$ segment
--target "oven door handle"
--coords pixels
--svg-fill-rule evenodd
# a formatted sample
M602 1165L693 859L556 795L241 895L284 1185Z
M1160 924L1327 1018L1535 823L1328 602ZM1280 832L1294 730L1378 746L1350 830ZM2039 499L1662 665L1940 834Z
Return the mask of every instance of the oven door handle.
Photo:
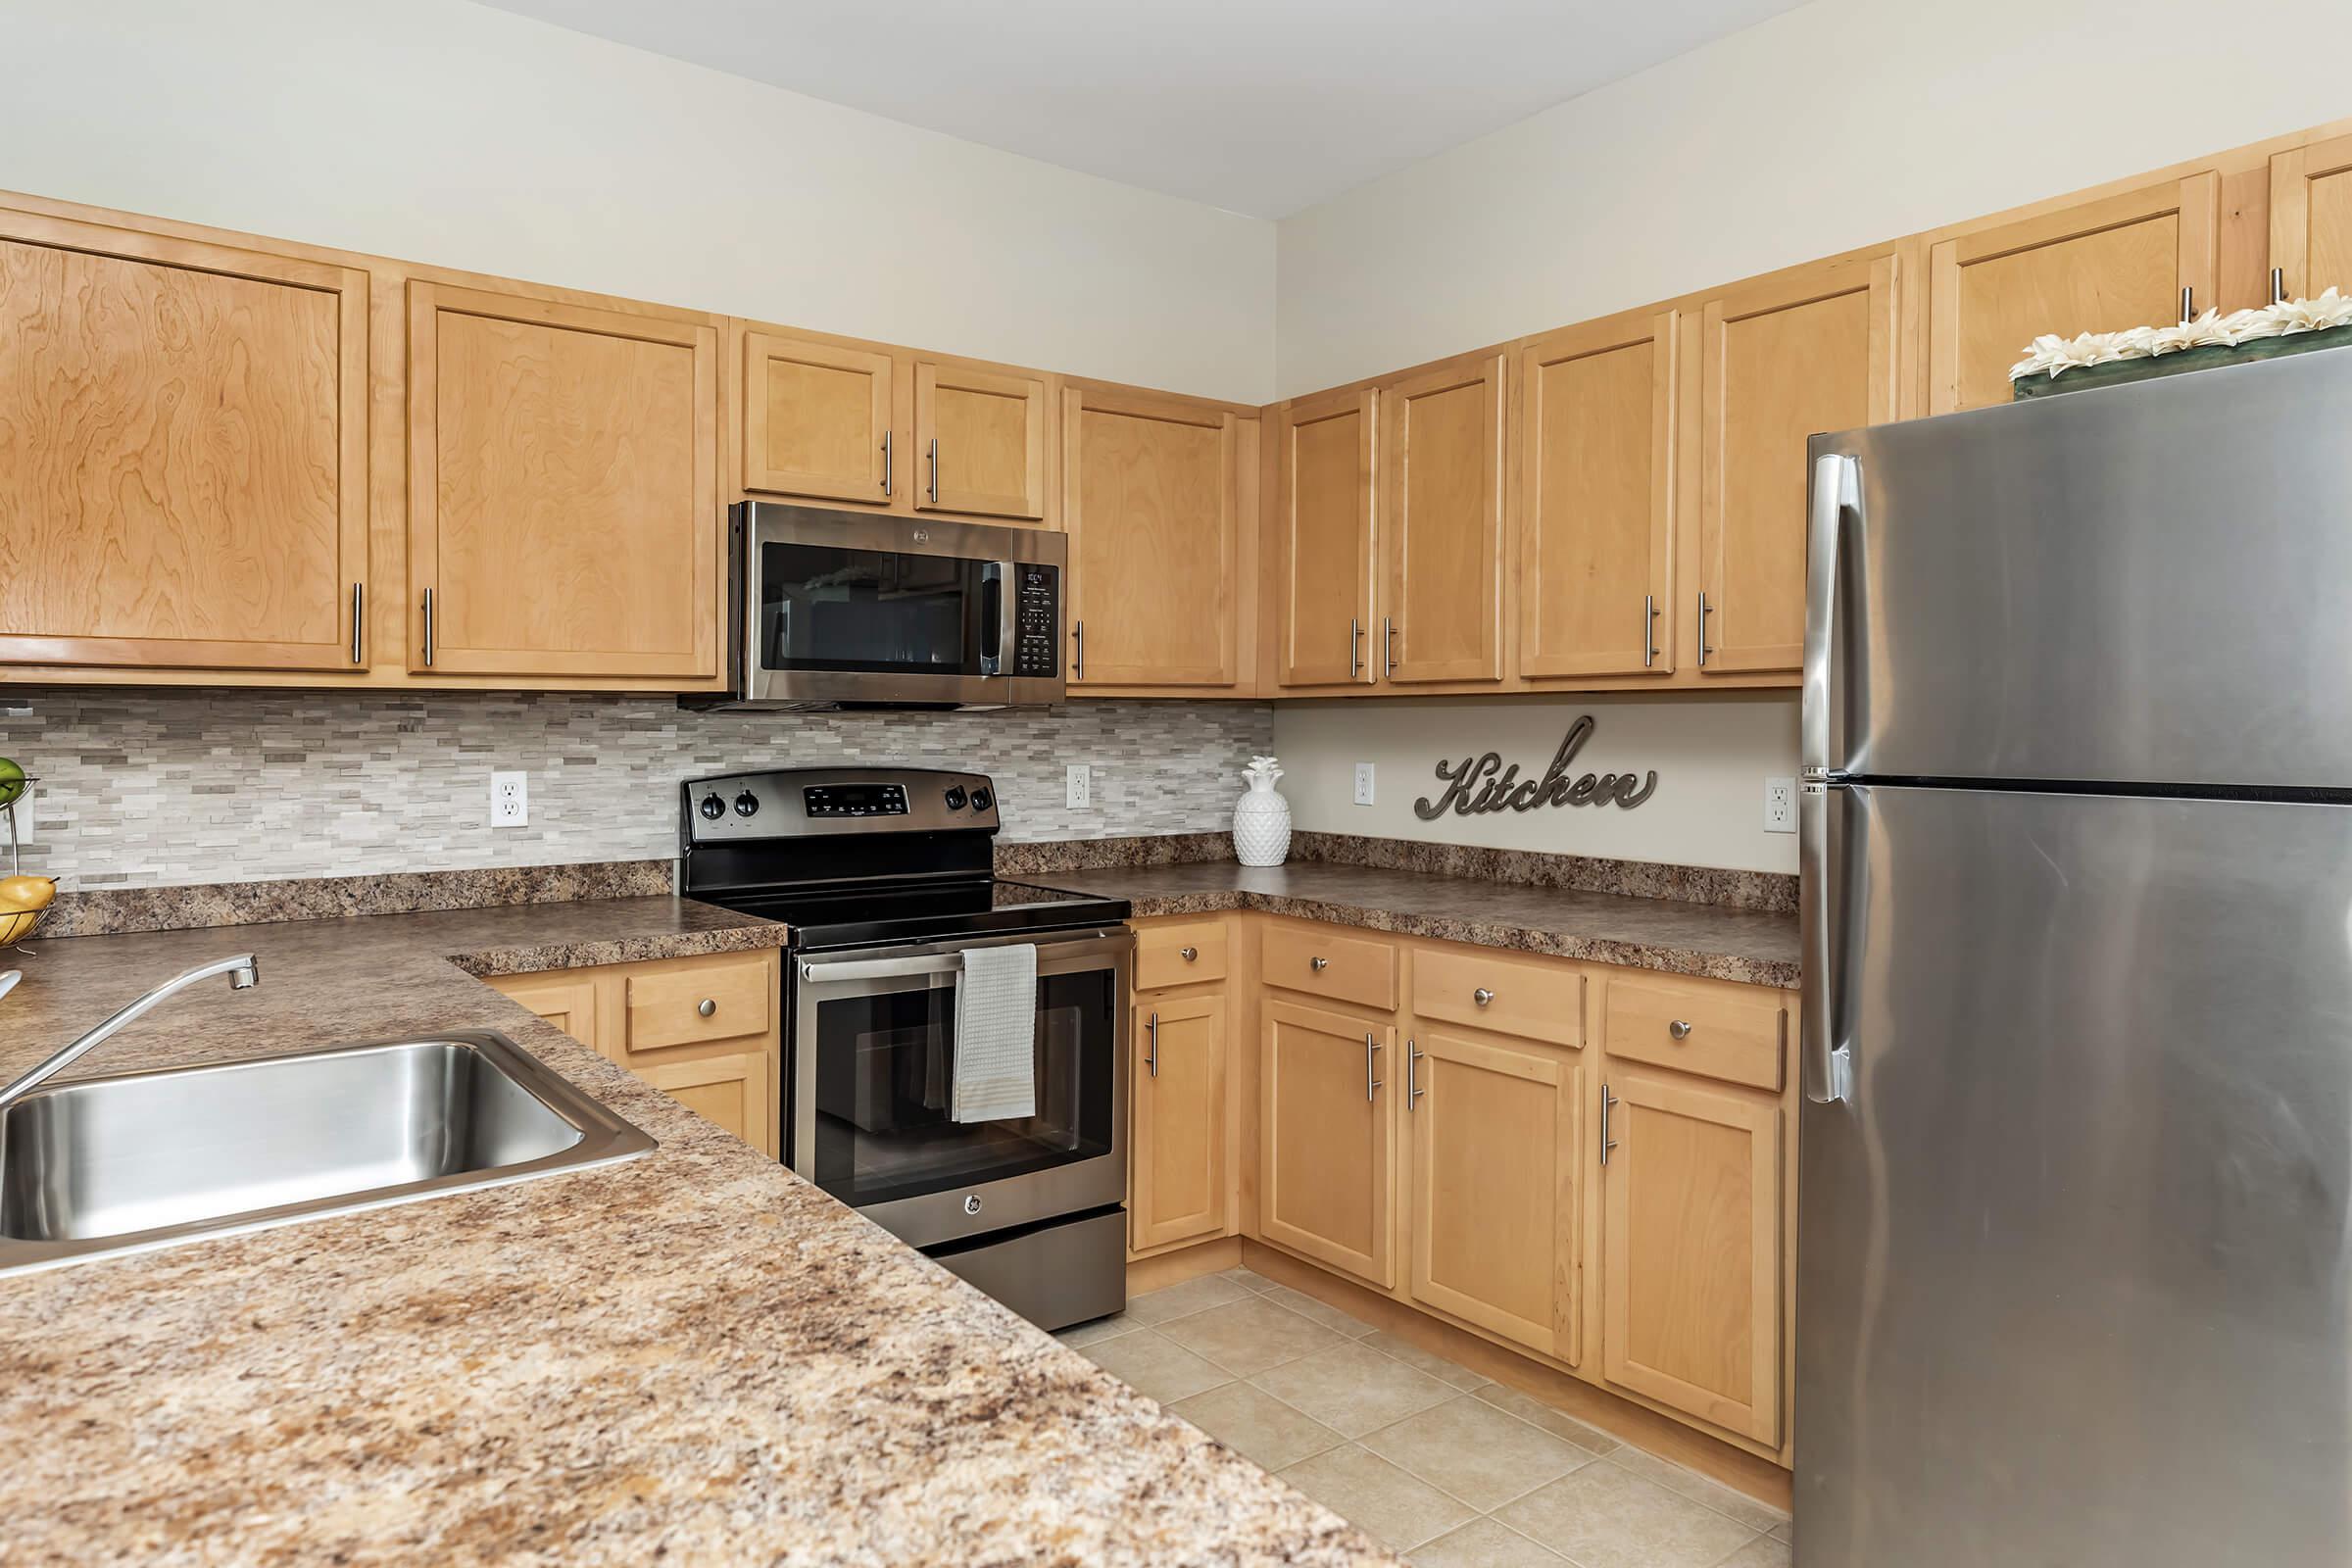
M960 955L934 955L893 958L819 962L802 959L799 966L801 978L806 982L829 983L937 975L955 975L962 969Z

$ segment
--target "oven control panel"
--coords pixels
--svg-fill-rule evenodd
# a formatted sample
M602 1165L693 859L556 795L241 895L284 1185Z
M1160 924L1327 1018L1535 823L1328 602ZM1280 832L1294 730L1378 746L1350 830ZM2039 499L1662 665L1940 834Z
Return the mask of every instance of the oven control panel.
M680 842L689 845L743 843L843 834L952 831L992 833L1001 825L993 780L986 774L942 770L890 768L855 769L809 768L719 775L681 782Z
M1017 676L1052 676L1056 672L1058 646L1058 601L1059 569L1054 565L1022 564L1016 566L1016 629L1011 672Z

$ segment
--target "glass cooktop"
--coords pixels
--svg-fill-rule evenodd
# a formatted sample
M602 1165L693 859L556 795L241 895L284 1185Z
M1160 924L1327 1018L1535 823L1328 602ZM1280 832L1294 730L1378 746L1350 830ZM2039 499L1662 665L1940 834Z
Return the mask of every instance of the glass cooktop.
M1124 901L1032 884L984 877L944 880L823 884L690 894L701 901L793 926L792 946L798 950L948 940L971 935L1118 925L1128 917L1129 905Z

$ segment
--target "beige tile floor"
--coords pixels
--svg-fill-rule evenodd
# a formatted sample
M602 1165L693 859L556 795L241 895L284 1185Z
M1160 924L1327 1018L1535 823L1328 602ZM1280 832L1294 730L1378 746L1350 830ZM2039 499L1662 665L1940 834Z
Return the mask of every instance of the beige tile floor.
M1789 1568L1788 1517L1678 1465L1636 1449L1525 1396L1244 1268L1135 1297L1124 1314L1063 1332L1064 1342L1221 1442L1339 1512L1421 1568Z

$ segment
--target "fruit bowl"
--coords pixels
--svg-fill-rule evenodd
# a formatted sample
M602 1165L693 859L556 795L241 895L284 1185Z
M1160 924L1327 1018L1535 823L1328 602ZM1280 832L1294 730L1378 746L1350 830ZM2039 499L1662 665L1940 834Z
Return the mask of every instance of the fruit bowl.
M19 875L21 855L15 814L18 803L27 791L32 781L9 762L5 770L0 770L0 784L11 787L0 802L0 817L6 820L8 852L8 878ZM13 947L33 936L52 905L45 898L35 907L23 907L17 903L0 900L0 952ZM49 891L55 892L53 880Z
M6 950L32 936L48 911L41 909L0 913L0 951Z

